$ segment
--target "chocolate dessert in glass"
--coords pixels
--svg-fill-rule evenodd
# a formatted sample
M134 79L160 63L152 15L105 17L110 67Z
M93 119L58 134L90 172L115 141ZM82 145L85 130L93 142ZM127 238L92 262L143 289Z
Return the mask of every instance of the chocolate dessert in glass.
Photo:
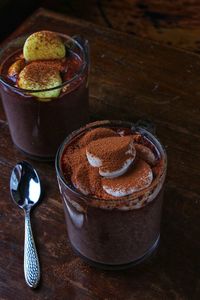
M119 269L128 267L141 262L149 257L157 247L160 239L160 224L163 196L163 188L166 172L167 161L165 152L161 144L156 137L146 130L131 123L119 121L99 121L87 125L69 135L65 140L58 151L56 158L56 169L59 187L62 196L69 240L75 252L91 264L107 269Z
M87 41L80 37L76 37L72 38L66 35L49 31L40 31L27 36L23 36L16 39L7 44L0 52L0 86L1 96L9 127L12 139L15 145L26 154L33 158L45 160L54 158L58 147L65 137L69 133L88 122L88 71L89 67L88 52L88 45Z

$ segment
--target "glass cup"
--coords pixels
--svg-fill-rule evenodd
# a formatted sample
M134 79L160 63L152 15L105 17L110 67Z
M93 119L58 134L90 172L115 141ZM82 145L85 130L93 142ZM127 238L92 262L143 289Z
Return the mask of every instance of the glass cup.
M52 99L39 100L35 97L30 95L30 91L19 88L11 84L2 73L3 66L7 59L22 48L28 35L17 38L6 45L0 52L0 89L2 101L13 142L17 147L30 157L37 159L46 160L53 159L60 144L66 135L88 122L89 115L88 100L88 79L89 65L88 42L79 36L72 38L63 34L57 33L64 42L69 53L78 56L81 60L80 66L71 79L63 82L63 84L53 89L61 88L62 92L58 98ZM41 91L34 91L35 95Z
M62 197L66 221L69 240L75 252L91 264L106 269L119 269L128 267L139 263L149 257L157 247L160 239L160 226L161 212L163 197L163 188L166 172L167 161L166 154L161 144L156 137L146 130L128 122L116 121L99 121L87 125L71 134L66 138L58 151L56 158L56 168L58 183ZM63 174L61 160L64 150L79 137L86 133L87 131L99 127L106 127L114 129L128 129L131 133L138 132L156 148L161 162L159 173L148 188L126 197L118 198L114 200L109 200L99 199L88 195L86 196L80 193Z

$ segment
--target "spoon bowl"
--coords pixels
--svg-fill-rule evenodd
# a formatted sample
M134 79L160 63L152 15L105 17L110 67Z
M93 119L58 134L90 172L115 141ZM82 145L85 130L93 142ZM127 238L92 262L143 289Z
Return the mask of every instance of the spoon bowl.
M40 198L41 194L41 185L39 177L37 173L29 163L25 162L18 162L12 171L11 175L10 184L10 190L12 197L12 198L17 205L21 208L27 210L27 209L31 209L35 204L37 204Z

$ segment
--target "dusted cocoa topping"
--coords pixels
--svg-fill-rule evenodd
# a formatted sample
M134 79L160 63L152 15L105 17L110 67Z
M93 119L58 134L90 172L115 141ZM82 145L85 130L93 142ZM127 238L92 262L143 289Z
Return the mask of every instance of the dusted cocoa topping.
M88 145L90 142L103 138L108 137L117 136L117 133L111 129L109 128L97 128L88 132L79 140L79 144L81 147L84 146Z
M38 32L37 33L38 42L43 44L44 43L46 47L50 44L54 47L60 46L61 41L62 42L60 38L55 32L48 31L42 30L44 31Z
M117 197L121 197L132 194L132 193L137 192L149 186L151 183L153 179L153 175L151 169L151 167L144 161L140 159L136 161L133 168L131 168L122 176L111 179L105 178L102 179L102 182L103 188L107 193Z
M85 146L84 148L72 147L68 147L66 150L64 157L63 155L63 160L64 170L65 176L68 176L68 174L72 174L71 180L76 188L86 195L89 194L94 194L101 198L111 198L110 196L106 194L102 187L101 180L101 176L100 176L98 168L91 168L90 164L88 162L87 158L85 154Z
M87 165L81 164L82 165L77 165L73 173L72 174L72 180L76 188L80 190L82 193L86 195L90 193L90 184L89 171L89 167L88 169Z
M121 160L124 160L124 154L130 157L130 144L132 147L132 141L131 136L122 137L118 136L119 137L109 137L100 139L95 141L91 141L86 147L86 151L92 155L96 157L97 157L104 162L112 164L112 162L110 161L119 160L119 168L121 165Z
M152 144L138 133L132 134L128 132L104 128L99 128L88 132L66 148L62 158L62 166L65 177L70 178L73 185L81 192L86 195L92 195L99 198L106 199L114 199L130 195L141 190L143 190L150 186L154 179L154 177L158 175L154 171L161 160L152 151Z
M108 195L103 189L101 179L102 179L100 175L99 174L98 168L90 168L88 165L84 164L83 165L79 165L72 174L72 181L75 187L79 190L85 195L94 194L99 198L112 199L112 196Z
M109 174L115 171L121 170L124 164L128 164L126 169L126 165L124 171L128 168L134 159L136 152L133 146L133 142L130 136L123 137L117 136L119 137L109 137L100 139L95 141L91 141L86 147L86 155L90 164L95 167L100 167L100 174L103 175L105 173Z
M68 147L66 150L65 154L63 157L63 163L65 167L65 171L69 172L70 169L70 174L74 170L80 165L85 165L85 164L89 166L85 153L85 149L84 148L72 147Z
M31 87L32 90L37 90L38 88L38 84L39 82L40 89L46 89L49 84L50 83L55 81L56 82L60 76L58 72L59 70L59 63L49 64L41 62L36 61L29 64L20 72L19 77L18 83L21 88L22 82L21 84L22 79L25 82L29 83L27 89ZM61 79L60 78L60 83L62 83Z
M29 63L29 65L35 64L39 66L39 65L43 67L44 69L47 66L48 67L52 70L62 72L66 72L68 68L67 64L66 63L65 59L55 59L53 60L38 60L34 62Z

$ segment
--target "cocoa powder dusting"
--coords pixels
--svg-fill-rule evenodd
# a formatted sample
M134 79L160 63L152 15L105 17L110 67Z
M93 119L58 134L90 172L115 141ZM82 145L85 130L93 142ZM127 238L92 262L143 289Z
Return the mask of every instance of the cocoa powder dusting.
M37 65L43 66L44 69L47 65L48 68L53 70L54 71L65 72L66 70L66 59L53 59L51 60L38 60L34 62L28 63L30 64L37 63Z
M132 152L134 152L132 140L132 136L127 136L123 137L119 136L117 137L111 137L103 138L99 140L93 141L86 147L86 151L91 154L95 157L97 157L101 159L103 163L103 165L101 168L102 171L106 171L111 172L120 169L123 165L125 161L133 156Z
M49 78L55 78L53 77L57 76L57 70L50 66L42 62L32 62L26 66L23 71L25 72L24 75L27 81L31 82L33 85L34 83L36 84L39 82L42 86L46 86L49 82ZM47 75L48 73L48 77Z
M134 160L133 164L125 174L115 178L108 178L102 177L99 173L99 168L90 166L86 155L86 151L90 151L104 162L104 166L110 170L120 168L125 159L130 156L130 145L132 145L135 135L119 136L117 133L110 129L104 128L97 128L88 132L66 148L62 158L62 167L64 171L64 175L68 178L70 177L73 185L85 195L89 194L102 199L113 200L117 198L109 194L103 188L104 185L108 186L114 190L122 188L124 190L128 190L134 186L138 189L145 187L152 182L152 170L150 165L136 155L136 159ZM137 143L138 141L138 135L137 137Z
M46 43L47 47L50 44L55 47L60 45L61 41L61 39L55 32L49 31L44 31L46 30L39 32L37 32L37 33L39 40L40 38L40 43Z
M101 139L102 138L108 137L117 136L117 133L111 129L109 128L97 128L92 130L91 130L87 132L84 136L80 138L79 142L79 146L82 147L88 145L90 142Z
M111 199L112 197L106 194L102 187L101 180L102 179L99 173L98 168L94 168L89 165L86 155L86 147L79 148L79 147L70 146L66 149L64 154L62 158L62 163L64 171L64 175L67 177L71 176L71 180L74 186L78 189L84 194L92 194L98 197L107 199Z
M73 183L77 189L82 190L80 191L84 194L89 194L91 191L90 186L89 173L89 169L87 165L83 163L79 165L77 165L74 169L72 173L72 178L71 178Z
M116 190L120 190L127 191L133 187L135 187L136 191L141 189L142 187L147 185L150 181L151 184L151 177L148 175L151 174L151 167L144 161L138 158L134 164L134 167L129 169L126 173L121 176L114 178L110 179L104 178L102 180L102 184L109 187L110 188L115 191Z

